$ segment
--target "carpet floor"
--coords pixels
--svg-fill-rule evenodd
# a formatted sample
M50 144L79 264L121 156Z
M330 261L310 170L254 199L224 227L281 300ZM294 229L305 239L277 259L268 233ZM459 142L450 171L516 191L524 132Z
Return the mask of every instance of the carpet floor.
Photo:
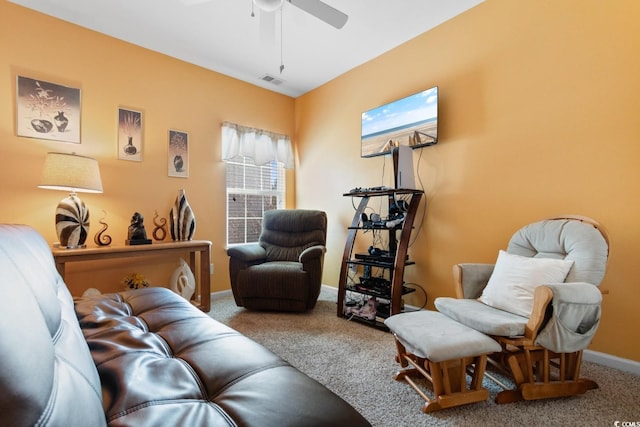
M628 425L640 425L640 376L591 363L583 363L582 376L596 381L600 387L581 396L498 405L492 400L501 389L486 378L483 385L491 392L488 401L426 414L421 411L423 401L409 385L391 379L400 366L394 361L395 345L391 334L336 316L336 293L323 287L317 306L309 313L288 313L254 312L236 306L230 293L213 296L210 316L224 323L265 346L311 377L323 384L351 404L375 426L385 427L414 426L459 426L546 425L614 426L616 421L637 423Z

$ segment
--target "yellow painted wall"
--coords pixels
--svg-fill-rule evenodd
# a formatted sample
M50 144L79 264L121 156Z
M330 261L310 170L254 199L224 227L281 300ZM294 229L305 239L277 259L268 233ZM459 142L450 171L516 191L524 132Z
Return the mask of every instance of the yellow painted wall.
M212 260L215 270L212 279L212 290L228 289L229 285L225 239L225 171L220 159L220 123L225 120L292 135L294 131L294 99L239 81L2 1L0 6L0 156L3 160L0 169L0 222L31 224L51 242L56 240L54 221L55 206L65 193L37 188L45 155L48 151L72 152L93 157L99 161L104 187L104 194L79 194L91 211L92 225L88 243L92 243L103 209L107 212L108 232L116 243L123 245L133 211L144 214L147 234L152 236L154 211L166 218L180 188L184 188L197 218L195 239L212 240ZM80 88L82 92L81 145L18 137L15 131L15 82L17 74ZM174 259L156 267L163 260L150 259L140 266L137 258L135 268L126 262L105 264L108 269L86 263L73 265L68 280L71 290L76 294L97 283L102 290L119 290L119 280L131 270L143 272L153 283L166 283L177 264ZM117 160L117 109L120 105L144 112L143 162ZM190 147L189 179L167 177L167 138L169 128L188 131ZM289 173L288 206L294 206L293 174Z
M329 213L329 237L324 282L336 286L347 228L354 213L350 198L341 195L353 187L390 184L391 161L387 158L359 158L360 112L438 84L440 91L440 144L414 152L414 161L428 198L427 212L409 255L418 263L407 269L406 280L421 285L428 293L430 308L436 296L453 295L451 267L456 262L493 262L514 231L527 223L558 214L573 213L591 216L607 226L611 241L610 263L602 287L611 291L604 298L602 324L590 349L640 361L640 344L635 336L640 323L640 263L637 258L640 251L640 119L640 1L559 0L490 0L399 47L351 71L296 100L296 125L301 161L297 174L299 206L323 206ZM382 181L383 165L386 161L386 180ZM329 174L333 179L315 179ZM419 297L409 301L420 305Z

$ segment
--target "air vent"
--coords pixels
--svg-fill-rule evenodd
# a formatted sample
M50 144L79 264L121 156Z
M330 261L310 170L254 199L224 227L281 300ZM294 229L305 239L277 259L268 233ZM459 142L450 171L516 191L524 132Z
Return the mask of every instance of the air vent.
M275 85L279 85L285 82L284 81L284 80L276 78L276 77L266 74L259 78L264 81Z

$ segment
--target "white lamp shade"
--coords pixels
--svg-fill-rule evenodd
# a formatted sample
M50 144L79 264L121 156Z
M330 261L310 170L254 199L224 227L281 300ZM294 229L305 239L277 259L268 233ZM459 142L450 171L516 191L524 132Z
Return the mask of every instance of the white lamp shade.
M56 153L48 153L46 157L39 188L62 190L93 193L103 193L103 188L98 163L95 159L74 154Z
M276 10L283 4L283 0L253 0L255 5L262 10L263 10L267 12L271 12Z

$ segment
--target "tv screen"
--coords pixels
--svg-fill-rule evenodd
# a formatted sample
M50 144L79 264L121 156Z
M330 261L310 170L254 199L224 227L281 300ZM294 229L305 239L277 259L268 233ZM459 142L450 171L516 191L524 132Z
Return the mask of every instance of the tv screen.
M437 135L438 113L438 87L434 87L378 107L362 113L361 152L361 157L370 157L392 153L393 146L406 145L415 148L437 144L438 139Z

